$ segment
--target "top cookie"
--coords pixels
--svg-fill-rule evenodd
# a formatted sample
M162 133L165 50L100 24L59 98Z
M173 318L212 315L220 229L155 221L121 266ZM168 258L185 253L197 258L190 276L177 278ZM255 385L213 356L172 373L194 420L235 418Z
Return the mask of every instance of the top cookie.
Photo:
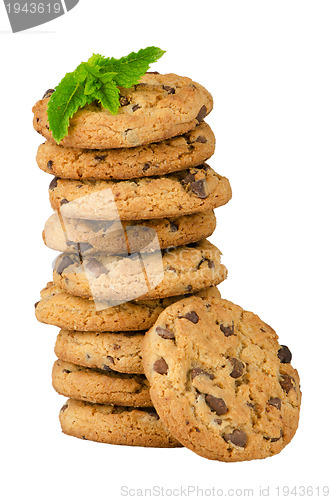
M280 452L293 436L298 424L301 395L297 371L290 366L291 354L288 348L278 344L276 333L255 315L228 301L220 299L205 300L195 297L176 302L163 311L155 324L144 337L142 352L145 373L150 382L152 401L161 419L170 432L183 444L201 456L222 461L241 461L268 457Z
M66 148L47 141L39 146L36 160L40 169L61 178L74 179L103 179L107 180L118 179L130 179L138 177L146 177L170 173L199 165L212 156L215 149L215 137L210 127L204 121L193 130L183 135L154 143L133 148L107 149L102 151L74 148Z
M63 146L69 147L99 149L133 147L159 141L183 134L195 128L212 109L213 105L212 97L204 87L188 78L170 74L163 75L152 73L146 73L141 79L140 83L129 89L120 88L120 101L122 105L117 115L113 115L97 103L93 103L82 108L71 118L67 136L59 143ZM33 106L34 119L33 124L35 129L46 138L54 142L48 123L47 108L49 97L45 97Z

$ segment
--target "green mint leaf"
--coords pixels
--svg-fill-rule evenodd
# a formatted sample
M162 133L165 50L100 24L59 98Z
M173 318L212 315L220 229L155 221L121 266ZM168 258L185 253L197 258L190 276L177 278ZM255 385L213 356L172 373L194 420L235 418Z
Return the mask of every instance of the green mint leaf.
M118 73L114 78L114 79L118 86L129 88L138 83L142 75L146 73L150 67L150 64L157 61L166 52L156 47L152 46L141 50L136 53L132 52L128 56L120 58L119 60L112 58L109 61L109 71L114 71Z
M114 115L116 115L120 106L119 99L119 90L116 84L113 80L109 80L104 82L100 88L94 94L96 99L101 103L103 107L107 109Z
M82 85L73 73L67 73L56 88L49 101L47 110L48 114L49 126L54 139L58 143L67 135L70 117L71 118L77 110L87 104L88 100L84 94L84 90Z
M146 73L152 63L156 61L166 52L154 46L139 50L137 54L133 52L126 56L119 59L105 57L99 54L93 54L87 61L80 64L74 72L66 74L51 96L48 105L48 117L50 129L54 138L58 143L67 135L70 119L78 109L97 100L113 114L117 114L120 105L119 98L119 87L129 88L138 83L142 75Z

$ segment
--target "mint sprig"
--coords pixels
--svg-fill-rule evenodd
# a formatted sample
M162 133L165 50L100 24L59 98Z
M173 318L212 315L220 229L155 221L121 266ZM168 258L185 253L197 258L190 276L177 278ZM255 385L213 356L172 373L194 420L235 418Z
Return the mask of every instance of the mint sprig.
M119 59L105 57L99 54L93 54L87 62L82 62L73 72L67 73L61 81L55 88L55 92L51 96L47 107L49 127L57 144L67 135L70 119L79 109L92 102L97 101L115 116L120 108L119 87L129 88L138 83L142 75L146 73L152 63L157 61L166 52L154 46L139 50L137 54L133 52L126 56Z

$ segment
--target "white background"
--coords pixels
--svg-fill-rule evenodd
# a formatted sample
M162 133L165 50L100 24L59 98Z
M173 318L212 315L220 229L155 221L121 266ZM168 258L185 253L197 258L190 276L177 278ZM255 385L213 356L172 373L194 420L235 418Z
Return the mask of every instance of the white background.
M101 498L105 500L121 498L120 487L149 488L158 485L172 488L189 485L210 488L254 488L258 498L260 485L270 486L270 496L275 498L277 486L311 485L315 487L328 484L330 436L330 321L330 145L331 111L330 28L331 6L329 1L197 1L183 2L81 0L78 6L66 15L50 23L24 33L11 34L3 5L0 6L1 90L1 258L2 312L1 369L2 373L1 450L5 459L5 472L2 486L5 499ZM42 245L41 233L45 220L51 213L47 190L51 177L39 170L35 162L36 149L42 139L33 131L31 107L49 87L56 85L63 75L95 52L117 57L150 45L157 45L168 52L153 69L189 76L206 86L214 96L215 106L207 120L217 136L217 151L209 164L231 180L234 198L228 205L217 210L218 226L211 240L220 247L230 277L220 288L223 296L256 313L276 329L282 343L289 345L293 353L293 363L301 375L303 398L300 427L293 441L280 455L261 461L231 464L208 461L185 449L165 450L119 447L82 441L61 434L57 413L65 400L53 391L50 377L57 328L36 323L33 306L41 289L51 278L51 263L56 254Z

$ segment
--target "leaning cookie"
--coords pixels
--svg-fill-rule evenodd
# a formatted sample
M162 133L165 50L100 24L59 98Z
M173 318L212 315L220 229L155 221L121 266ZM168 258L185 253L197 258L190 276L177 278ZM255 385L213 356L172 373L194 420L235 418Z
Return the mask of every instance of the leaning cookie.
M52 375L52 381L54 389L60 394L78 400L87 401L93 403L118 405L122 406L151 407L152 405L149 393L149 383L144 375L129 374L123 374L104 367L102 370L91 369L60 360L56 360L53 366Z
M115 220L156 219L168 217L173 217L211 210L227 203L231 198L232 194L230 184L227 178L221 176L205 164L197 167L158 177L149 177L123 181L83 180L82 181L54 178L49 187L49 195L52 208L57 211L61 211L61 217L95 220Z
M278 344L276 333L255 315L226 300L205 300L194 297L177 302L164 311L146 335L143 344L143 358L145 373L151 384L151 399L164 424L182 444L203 457L223 461L239 461L265 458L279 453L291 440L297 430L301 397L298 372L290 366L291 354L288 348Z
M93 404L69 399L61 409L59 417L63 433L79 438L105 443L120 445L165 448L178 447L182 445L167 431L153 408L140 409L140 408Z
M210 127L204 122L186 134L159 142L133 148L109 149L100 151L74 148L65 148L48 141L38 147L37 162L40 169L61 178L76 179L102 179L106 180L119 179L129 179L139 177L162 175L200 165L213 155L215 148L215 137Z
M52 325L68 330L75 330L85 332L121 332L146 330L152 326L161 312L168 306L176 301L184 298L184 296L176 296L162 299L133 301L123 303L115 306L107 302L94 304L96 303L92 300L71 295L50 281L45 288L41 291L41 300L36 303L35 310L36 317L40 322ZM197 292L197 295L203 297L221 297L217 287L213 287Z
M59 143L63 146L68 147L96 149L121 148L132 147L159 141L183 134L195 128L212 109L213 105L212 97L207 90L190 79L172 74L161 75L148 73L141 77L140 83L129 89L120 88L120 101L122 105L115 116L96 102L82 108L71 118L67 136ZM33 108L34 118L33 123L35 130L41 134L47 139L55 142L48 125L47 109L49 94L44 98L37 102Z
M142 363L141 345L146 331L128 332L86 332L61 330L57 337L54 351L57 357L64 361L89 368L110 371L117 371L123 373L144 374Z
M48 247L61 252L71 252L76 251L85 255L97 252L112 254L125 254L140 251L150 252L155 250L184 245L195 242L208 237L214 232L216 225L216 218L213 211L209 211L190 215L171 218L129 221L96 221L77 219L65 219L55 212L46 222L43 233L43 240Z
M98 253L93 256L82 257L76 254L62 254L56 259L53 274L54 283L72 295L103 301L125 301L163 298L188 293L193 293L202 289L214 286L226 279L227 271L225 267L221 262L221 252L207 240L203 240L194 244L149 254L135 254L128 256L109 256Z

